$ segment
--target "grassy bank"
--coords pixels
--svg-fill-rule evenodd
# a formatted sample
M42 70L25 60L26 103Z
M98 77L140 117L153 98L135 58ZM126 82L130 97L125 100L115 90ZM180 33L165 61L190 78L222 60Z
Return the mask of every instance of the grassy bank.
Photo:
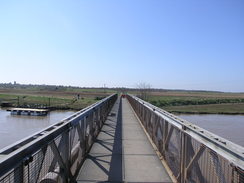
M116 91L111 90L83 88L59 87L54 86L52 87L48 86L48 88L44 86L37 86L39 87L30 86L24 88L22 87L10 88L0 88L0 103L8 103L14 107L19 107L42 108L46 108L63 110L70 109L75 110L79 110L98 101L107 96L111 94Z
M193 92L185 91L177 92L171 91L173 92L151 92L148 101L154 105L159 107L170 112L176 113L199 114L244 114L244 93L234 93L212 92Z
M48 107L52 109L68 109L79 110L111 94L118 92L127 92L136 95L140 94L139 90L135 89L117 88L118 89L100 88L86 88L45 85L26 85L0 84L0 103L4 102L8 102L15 106L44 108ZM148 101L153 104L170 112L178 113L201 114L244 114L244 93L229 93L219 92L197 91L188 91L166 90L153 89L149 94Z
M80 99L70 98L56 97L58 96L52 97L42 96L22 95L2 94L0 94L0 101L9 103L14 107L20 107L39 108L46 108L63 110L70 109L75 110L79 110L93 103L104 97L81 97Z
M165 110L169 112L175 113L194 114L231 114L235 115L236 114L240 114L244 115L244 103L231 103L229 104L220 104L202 105L196 105L178 106L169 106L162 108Z

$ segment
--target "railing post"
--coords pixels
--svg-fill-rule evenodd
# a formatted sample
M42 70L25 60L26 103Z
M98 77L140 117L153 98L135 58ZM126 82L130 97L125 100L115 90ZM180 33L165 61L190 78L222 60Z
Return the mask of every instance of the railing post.
M89 118L85 117L84 120L84 148L85 146L84 152L84 156L87 152L88 148L88 145L89 133L88 128L87 130L89 123L88 125L88 120L87 119Z
M225 178L224 171L222 170L222 166L217 153L211 150L209 150L209 153L208 153L210 157L211 161L214 166L214 168L215 174L218 176L216 176L219 183L227 183L226 179Z
M165 158L166 148L166 142L168 135L168 122L165 120L164 119L164 123L163 127L164 125L163 130L163 145L162 143L163 147L163 150L162 150L164 158Z
M24 164L22 163L14 169L14 183L20 183L24 182Z
M99 124L99 131L101 129L103 124L101 118L101 108L99 106L98 112L98 116L97 117Z
M70 164L69 160L70 154L70 147L71 145L69 139L69 131L67 131L63 134L64 138L64 142L63 146L65 147L60 147L64 149L63 152L63 160L67 168L70 172ZM66 178L68 177L64 178L66 182L68 182L68 178Z
M186 165L185 167L186 162L187 150L187 137L184 131L181 131L181 149L180 154L181 152L180 157L181 157L180 164L181 168L180 166L180 172L179 176L180 180L181 183L185 183L186 181L185 182L186 175L185 171ZM185 130L185 126L183 126L183 130Z
M92 141L93 143L97 134L96 118L96 113L95 109L93 109L92 116L92 130L93 128L92 133L92 137L93 137Z

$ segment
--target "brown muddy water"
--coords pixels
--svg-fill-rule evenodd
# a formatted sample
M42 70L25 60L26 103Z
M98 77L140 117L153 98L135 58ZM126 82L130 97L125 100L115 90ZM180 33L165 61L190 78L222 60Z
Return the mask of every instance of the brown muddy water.
M12 144L13 143L31 135L34 133L39 131L49 126L58 122L74 113L74 111L54 111L50 112L47 116L22 116L12 115L5 110L0 109L0 149ZM205 129L235 143L244 147L244 115L194 115L178 114L177 116L184 119Z
M214 114L194 115L178 114L179 117L186 120L215 134L233 142L244 147L244 115L224 115Z
M9 111L8 113L6 110L0 109L0 149L12 144L13 143L31 135L34 133L39 131L49 126L58 122L74 113L74 111L52 111L46 116L29 116L11 115Z

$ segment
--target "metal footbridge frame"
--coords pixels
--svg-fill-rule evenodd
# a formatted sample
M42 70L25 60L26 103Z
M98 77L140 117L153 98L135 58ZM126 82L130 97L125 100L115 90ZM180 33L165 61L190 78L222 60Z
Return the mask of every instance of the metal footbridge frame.
M174 182L186 182L213 183L217 182L222 183L240 183L244 182L244 148L175 116L140 99L132 95L126 96L145 129L153 144L156 148L159 156L168 171ZM76 182L76 177L85 159L117 98L117 94L114 94L80 111L58 123L55 124L0 151L0 183L12 182Z

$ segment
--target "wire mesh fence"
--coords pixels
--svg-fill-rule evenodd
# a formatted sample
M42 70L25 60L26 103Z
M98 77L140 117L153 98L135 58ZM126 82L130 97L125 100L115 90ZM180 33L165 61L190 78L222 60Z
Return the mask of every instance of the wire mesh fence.
M54 182L75 182L75 178L84 160L84 157L91 147L103 124L117 97L116 93L78 112L66 119L36 134L31 139L26 139L22 142L0 152L0 183L35 183L39 182L43 183Z
M220 137L175 116L144 101L132 95L126 95L129 101L145 128L167 165L176 182L187 183L244 183L244 148L226 140Z

